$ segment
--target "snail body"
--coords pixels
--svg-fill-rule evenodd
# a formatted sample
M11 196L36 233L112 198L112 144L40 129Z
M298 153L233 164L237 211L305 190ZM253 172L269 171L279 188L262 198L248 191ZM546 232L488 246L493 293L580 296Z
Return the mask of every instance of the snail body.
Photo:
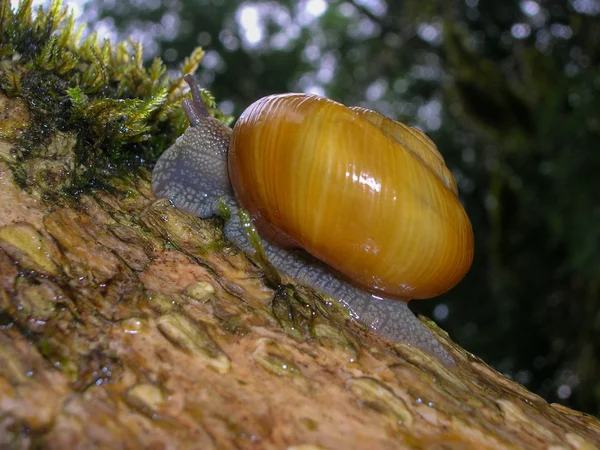
M306 94L286 94L265 97L252 104L240 117L233 130L209 116L191 75L185 77L192 90L193 101L185 100L183 105L192 126L159 158L152 175L152 188L157 195L170 198L176 206L204 217L219 213L216 203L217 198L229 207L231 215L225 226L225 237L247 252L253 252L237 212L239 207L247 210L262 239L266 257L275 268L298 282L326 293L349 309L352 316L391 341L415 345L437 356L448 365L453 363L452 357L410 311L405 302L413 298L428 298L446 292L462 279L470 266L473 254L473 236L469 220L457 197L456 185L434 144L420 132L364 108L349 108L328 99Z

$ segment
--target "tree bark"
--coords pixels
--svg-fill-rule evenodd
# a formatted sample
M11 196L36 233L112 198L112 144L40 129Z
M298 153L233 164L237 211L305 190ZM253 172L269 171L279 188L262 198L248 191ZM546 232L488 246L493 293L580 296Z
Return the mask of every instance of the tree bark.
M112 180L113 189L95 190L73 197L47 195L47 186L66 180L77 142L75 134L55 132L41 156L17 161L12 142L30 120L24 103L1 96L4 109L0 145L0 305L0 448L97 448L300 449L505 448L588 449L600 447L600 423L595 418L556 404L549 404L459 347L432 322L422 318L457 360L457 368L447 368L423 352L404 345L393 346L355 325L318 294L290 284L273 290L266 285L257 266L222 239L218 221L200 219L174 209L167 201L152 196L148 171Z

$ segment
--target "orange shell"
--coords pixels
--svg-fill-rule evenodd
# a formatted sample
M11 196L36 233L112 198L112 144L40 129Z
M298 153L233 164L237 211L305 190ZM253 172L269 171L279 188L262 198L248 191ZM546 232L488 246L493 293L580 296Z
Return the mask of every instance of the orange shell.
M230 179L239 202L251 214L261 235L273 243L288 247L300 247L343 274L353 283L376 293L404 299L433 297L449 290L463 278L471 265L473 254L473 236L470 222L456 195L456 184L434 144L422 133L371 111L360 108L352 109L325 98L302 94L285 94L262 98L250 106L242 115L234 127L229 154Z

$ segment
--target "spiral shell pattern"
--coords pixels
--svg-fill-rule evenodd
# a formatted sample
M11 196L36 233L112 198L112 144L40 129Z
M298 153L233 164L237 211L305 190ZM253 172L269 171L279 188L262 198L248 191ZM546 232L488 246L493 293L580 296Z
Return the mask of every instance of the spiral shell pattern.
M247 108L234 127L229 153L229 173L238 202L251 214L261 235L271 242L286 248L300 248L337 270L354 284L376 293L401 299L428 298L442 294L457 284L469 269L473 256L473 234L469 219L457 196L456 183L432 141L419 131L364 108L349 108L326 98L303 94L284 94L262 98Z

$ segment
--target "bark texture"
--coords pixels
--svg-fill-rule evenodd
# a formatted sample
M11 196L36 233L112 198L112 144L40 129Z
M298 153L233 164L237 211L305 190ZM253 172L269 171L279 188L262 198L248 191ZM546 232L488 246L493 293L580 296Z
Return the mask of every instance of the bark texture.
M457 368L449 369L417 349L401 345L392 346L345 320L344 313L313 292L290 285L273 290L266 286L256 265L222 240L218 222L199 219L176 210L151 194L147 172L113 180L114 190L90 191L75 198L53 195L69 177L76 140L74 135L56 132L39 158L16 161L12 143L29 121L26 106L1 94L3 117L0 133L0 300L0 448L243 449L464 449L591 449L600 447L600 422L595 418L546 401L506 378L458 346L432 322L425 321L458 361Z

